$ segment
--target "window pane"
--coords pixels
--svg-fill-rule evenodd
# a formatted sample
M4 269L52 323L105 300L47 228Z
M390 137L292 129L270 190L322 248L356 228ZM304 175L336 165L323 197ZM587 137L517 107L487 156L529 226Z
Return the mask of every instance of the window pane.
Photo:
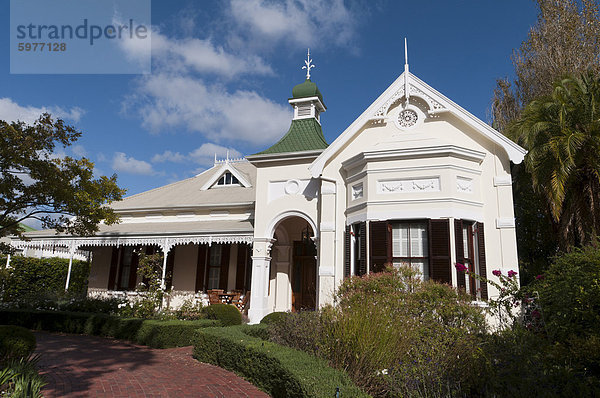
M425 223L418 223L416 224L411 224L410 229L411 250L410 257L428 257L428 248L427 231Z
M232 177L231 173L226 173L225 176L225 181L226 185L230 185L231 183L231 177Z
M424 280L430 279L429 278L428 260L424 260L418 259L419 260L412 259L412 264L413 268L421 274L421 278Z
M218 289L219 285L220 269L220 267L210 267L209 269L208 282L208 289Z
M225 176L223 176L219 179L218 184L219 185L224 185L225 183Z
M239 180L233 175L232 176L232 184L239 184Z
M469 242L468 235L468 228L467 226L463 226L463 239L464 257L467 258L471 258L469 251L469 247L468 240Z
M392 257L409 257L408 238L408 224L394 224L392 227Z
M219 243L210 247L210 251L209 266L214 267L219 266L220 268L221 263L222 247Z

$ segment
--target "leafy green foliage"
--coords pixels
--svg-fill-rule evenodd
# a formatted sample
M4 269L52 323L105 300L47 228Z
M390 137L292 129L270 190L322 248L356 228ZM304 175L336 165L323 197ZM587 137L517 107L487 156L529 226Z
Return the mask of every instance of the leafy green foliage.
M338 386L342 397L368 397L368 395L358 389L344 372L329 367L326 362L302 352L251 336L244 333L248 326L236 326L225 328L209 328L198 330L194 350L194 357L203 362L208 362L240 374L254 384L276 398L283 397L334 397Z
M203 306L202 302L191 299L186 299L178 309L174 311L174 314L177 319L184 320L196 320L204 318L203 310L204 306Z
M263 317L263 318L260 322L260 324L268 325L273 323L277 323L278 322L291 313L288 312L273 312Z
M3 301L20 302L28 301L33 303L47 299L55 300L65 296L65 285L69 260L58 258L46 258L40 259L27 257L15 256L11 258L11 268L5 270L5 277L3 281ZM68 297L84 297L87 292L87 281L89 274L89 263L75 260L73 262Z
M38 374L37 369L37 364L39 361L39 356L29 356L20 358L12 358L3 363L4 368L0 372L0 392L5 393L10 397L35 398L41 398L42 394L41 390L46 383L44 377Z
M56 157L54 153L57 146L67 147L74 143L82 134L73 127L67 125L60 119L55 120L48 114L43 114L33 125L17 122L8 123L0 119L0 236L23 233L19 222L29 219L38 219L45 228L54 228L59 232L65 232L80 235L88 235L96 231L101 220L110 225L118 220L116 213L106 205L121 198L125 191L117 186L117 176L93 178L93 163L86 158Z
M242 323L242 319L241 314L238 309L234 306L229 304L214 304L203 308L203 312L206 318L206 319L210 319L217 320L224 326L228 326L239 325Z
M25 358L30 356L36 348L36 339L32 332L25 328L19 326L9 325L0 325L0 363L11 358Z
M193 331L199 328L219 326L220 322L212 320L184 321L165 321L122 318L103 314L92 314L57 311L11 310L0 310L0 323L22 326L29 329L57 332L94 335L127 340L157 348L166 348L191 345L193 341Z
M445 285L421 281L410 267L364 276L345 279L336 295L338 306L326 307L319 312L292 314L269 326L272 341L311 353L326 360L335 368L344 369L355 382L369 393L378 396L409 396L415 394L430 394L444 396L458 391L473 378L473 370L470 365L479 343L478 335L484 332L485 321L480 309L471 305L469 297Z

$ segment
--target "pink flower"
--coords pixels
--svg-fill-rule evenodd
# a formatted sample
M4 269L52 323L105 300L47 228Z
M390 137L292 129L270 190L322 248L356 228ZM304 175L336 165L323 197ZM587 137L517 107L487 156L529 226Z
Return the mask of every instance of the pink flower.
M499 270L493 270L492 273L494 276L499 277L501 276L501 271Z
M545 278L545 276L541 274L539 275L538 275L534 278L537 280L541 280Z
M534 309L531 313L531 316L534 318L539 318L541 314L540 313L539 311L535 310Z
M514 270L509 270L508 273L508 277L511 278L512 278L517 275L517 272L513 271Z
M460 263L456 263L455 266L458 272L463 272L467 271L467 267L464 265Z

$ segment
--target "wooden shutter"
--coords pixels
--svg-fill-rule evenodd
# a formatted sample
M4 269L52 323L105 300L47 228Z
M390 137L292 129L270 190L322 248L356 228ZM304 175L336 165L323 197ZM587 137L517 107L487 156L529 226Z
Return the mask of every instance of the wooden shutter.
M112 248L111 261L109 271L108 285L107 289L110 290L115 290L116 288L115 283L116 285L116 278L119 259L119 250L116 246Z
M351 276L351 240L352 242L351 235L351 226L346 226L345 230L344 239L344 278Z
M390 260L388 255L389 241L388 221L378 221L376 222L370 222L370 272L380 272L385 270L385 264Z
M137 281L137 270L139 262L139 257L137 253L134 252L132 253L130 269L129 271L128 290L132 291L135 290Z
M236 279L235 290L245 290L245 282L246 270L248 265L249 251L249 246L244 244L238 244L236 275Z
M230 252L231 244L222 244L221 259L221 266L219 280L219 289L226 291L228 284L228 278L229 264Z
M170 289L172 286L174 267L175 251L175 247L173 247L169 252L167 256L166 270L166 274L165 283L166 289Z
M429 244L430 266L430 273L431 279L435 280L441 283L451 284L450 261L449 220L444 219L442 220L429 220Z
M198 247L197 270L196 271L196 284L195 288L196 292L205 290L205 275L206 265L207 249L207 245L201 244Z
M485 245L484 228L484 224L478 221L477 225L478 251L479 271L479 275L487 279L487 272L485 254ZM488 291L486 283L481 282L481 297L484 301L488 299Z
M463 227L462 220L454 220L455 242L456 262L464 265L464 257L463 234ZM466 276L464 272L457 270L457 286L461 288L466 288Z
M359 238L360 254L358 264L355 264L355 267L358 267L358 275L360 276L365 275L367 271L366 234L366 222L360 223L358 228Z

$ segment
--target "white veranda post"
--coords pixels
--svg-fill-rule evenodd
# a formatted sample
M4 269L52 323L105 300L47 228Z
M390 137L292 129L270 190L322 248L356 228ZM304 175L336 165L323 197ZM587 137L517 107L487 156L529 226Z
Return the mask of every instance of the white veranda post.
M69 262L67 275L65 287L65 291L68 291L69 287L71 274L73 261L75 250L75 246L74 242L71 242L70 249L69 258Z

